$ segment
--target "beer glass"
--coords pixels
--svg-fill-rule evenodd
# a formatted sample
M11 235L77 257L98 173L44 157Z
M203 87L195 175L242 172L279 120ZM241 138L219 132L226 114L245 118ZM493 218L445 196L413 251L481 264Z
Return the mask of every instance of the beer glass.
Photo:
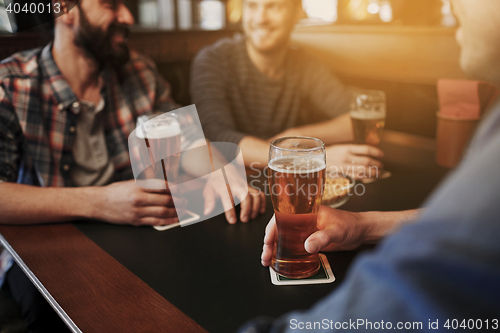
M386 111L386 100L384 91L370 90L365 90L355 89L352 93L350 113L353 129L355 144L366 144L376 146L380 143L383 129L385 125Z
M144 178L155 178L173 182L177 178L179 169L180 159L181 131L179 123L175 114L171 113L166 114L158 113L150 115L143 115L138 118L136 132L137 140L144 140L147 148L140 151L140 157L143 162L151 162L152 166L144 171Z
M325 175L326 164L325 147L323 142L319 139L303 137L285 137L273 141L270 146L268 172L269 186L276 219L277 231L271 266L277 273L285 277L298 279L312 276L318 271L320 264L318 254L311 254L306 251L304 245L306 239L317 230L317 215L322 199Z

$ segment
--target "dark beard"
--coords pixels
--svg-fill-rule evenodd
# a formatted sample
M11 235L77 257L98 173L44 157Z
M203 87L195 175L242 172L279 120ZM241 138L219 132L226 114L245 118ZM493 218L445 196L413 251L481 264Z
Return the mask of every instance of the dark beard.
M130 53L127 43L120 43L115 50L112 44L112 38L117 32L122 34L126 38L129 34L129 26L113 22L108 28L106 32L97 27L92 26L83 12L81 8L79 8L80 24L80 28L77 33L74 41L75 45L82 48L88 56L96 60L100 68L103 68L107 65L111 65L114 69L119 70L130 60Z

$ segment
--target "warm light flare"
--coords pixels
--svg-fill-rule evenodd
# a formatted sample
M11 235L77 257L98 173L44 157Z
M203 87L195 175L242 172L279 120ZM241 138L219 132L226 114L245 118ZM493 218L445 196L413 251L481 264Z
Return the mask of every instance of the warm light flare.
M337 0L303 0L303 9L307 14L309 18L317 18L329 22L333 22L337 20Z
M380 6L376 3L370 3L367 7L367 11L371 14L377 14L380 10Z

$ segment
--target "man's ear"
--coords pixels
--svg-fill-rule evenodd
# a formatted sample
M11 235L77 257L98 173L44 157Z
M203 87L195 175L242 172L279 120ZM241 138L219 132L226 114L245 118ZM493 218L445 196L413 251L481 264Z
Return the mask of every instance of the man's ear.
M294 10L294 12L295 10L293 19L294 21L294 25L296 24L302 19L306 17L305 13L301 4L297 5L296 4L296 8Z
M78 10L78 8L70 8L73 10L69 10L67 0L52 0L55 15L59 18L59 20L66 24L67 25L72 25L74 24L76 15L75 10ZM57 15L56 13L59 9L59 13Z

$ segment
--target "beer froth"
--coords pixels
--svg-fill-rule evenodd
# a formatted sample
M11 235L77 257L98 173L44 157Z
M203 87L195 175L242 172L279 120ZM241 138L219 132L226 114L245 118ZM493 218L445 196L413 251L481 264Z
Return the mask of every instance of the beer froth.
M291 157L287 156L277 157L273 159L269 162L269 168L277 172L283 173L298 174L304 174L318 172L326 168L326 163L321 158L309 156L295 156Z
M151 124L145 123L144 125L146 133L146 139L160 139L172 137L180 135L181 131L180 127L178 123L174 122L170 124L155 124L154 122ZM142 128L142 126L138 126L136 130L136 136L141 139L145 138Z
M351 111L350 114L351 118L353 118L361 120L374 120L385 119L384 115L379 112L375 111L369 112L371 111Z

